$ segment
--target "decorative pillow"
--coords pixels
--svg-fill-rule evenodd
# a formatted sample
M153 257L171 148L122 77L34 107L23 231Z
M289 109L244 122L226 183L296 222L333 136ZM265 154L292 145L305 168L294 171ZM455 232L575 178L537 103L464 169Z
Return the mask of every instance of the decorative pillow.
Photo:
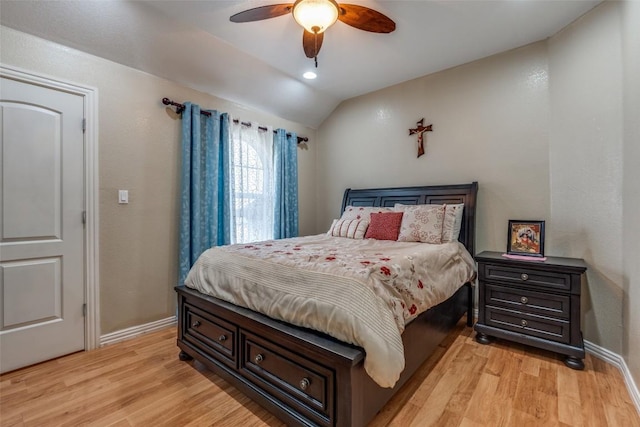
M404 214L398 238L397 241L418 242L422 242L436 244L442 243L443 224L445 213L445 206L441 205L402 205L396 204L395 209L403 212Z
M460 233L463 215L464 204L452 204L450 205L445 205L445 212L442 235L442 242L445 243L453 242L457 241Z
M370 224L365 235L365 238L370 239L369 238L381 240L397 240L403 216L403 212L385 212L381 213L370 213L371 220Z
M340 219L344 220L363 219L369 221L370 221L370 213L393 212L394 210L390 208L386 207L355 206L354 206L347 206L342 214Z
M366 231L369 225L369 221L363 219L359 220L355 219L351 220L334 219L331 227L327 233L328 235L336 237L345 237L355 239L363 239Z

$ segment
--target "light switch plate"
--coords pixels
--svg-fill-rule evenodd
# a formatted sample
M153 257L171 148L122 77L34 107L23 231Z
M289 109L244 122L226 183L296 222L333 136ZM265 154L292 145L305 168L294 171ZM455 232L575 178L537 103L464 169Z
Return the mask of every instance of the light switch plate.
M129 203L128 198L128 190L119 190L118 196L118 200L119 204L127 204Z

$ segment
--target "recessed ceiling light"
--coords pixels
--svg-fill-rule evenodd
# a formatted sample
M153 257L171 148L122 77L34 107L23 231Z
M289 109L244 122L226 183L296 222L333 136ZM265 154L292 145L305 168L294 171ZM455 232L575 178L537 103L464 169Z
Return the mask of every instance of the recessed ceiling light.
M311 71L308 71L304 73L303 76L305 79L315 79L317 77L316 73L315 73Z

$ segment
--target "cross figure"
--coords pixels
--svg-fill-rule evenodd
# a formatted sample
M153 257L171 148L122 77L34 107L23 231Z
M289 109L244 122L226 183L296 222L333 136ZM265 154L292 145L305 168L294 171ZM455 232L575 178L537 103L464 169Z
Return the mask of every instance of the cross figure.
M418 152L417 153L417 158L418 158L425 153L423 140L423 136L424 132L428 131L432 131L432 125L424 126L424 117L420 121L416 122L416 128L409 129L409 135L418 134L417 141Z

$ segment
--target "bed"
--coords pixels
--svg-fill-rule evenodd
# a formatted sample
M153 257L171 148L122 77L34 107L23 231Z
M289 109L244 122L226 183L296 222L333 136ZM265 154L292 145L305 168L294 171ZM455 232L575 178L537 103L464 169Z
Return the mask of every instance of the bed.
M181 360L196 359L289 425L352 426L365 426L427 358L466 312L468 326L472 324L472 284L467 282L448 299L424 312L407 324L401 337L405 358L403 371L393 388L380 387L365 371L365 352L361 347L343 342L326 334L273 319L267 316L208 295L184 286L178 286L178 344ZM470 254L474 254L475 214L477 183L470 184L376 189L347 189L343 196L342 211L348 206L369 206L392 207L396 204L412 205L421 204L464 204L462 222L458 239Z

